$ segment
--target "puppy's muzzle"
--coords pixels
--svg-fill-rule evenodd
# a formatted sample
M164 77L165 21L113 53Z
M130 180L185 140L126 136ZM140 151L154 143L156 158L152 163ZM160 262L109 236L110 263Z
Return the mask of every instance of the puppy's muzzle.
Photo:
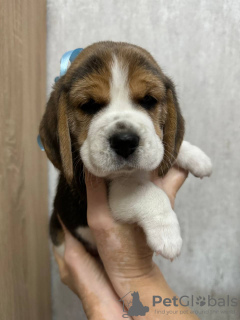
M112 135L109 139L110 147L114 150L116 154L126 159L132 154L133 154L139 145L139 136L135 133L130 131L126 131L124 132L116 133Z

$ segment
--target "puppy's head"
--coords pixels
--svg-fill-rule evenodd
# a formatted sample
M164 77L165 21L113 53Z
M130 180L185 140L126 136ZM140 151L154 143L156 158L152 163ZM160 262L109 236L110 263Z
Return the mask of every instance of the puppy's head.
M184 135L184 122L178 104L174 86L171 80L165 76L156 62L148 52L139 47L125 43L101 42L92 45L83 50L69 68L65 76L61 77L55 86L47 105L46 111L40 126L40 134L42 142L49 158L56 167L62 171L69 183L71 183L74 175L74 171L78 164L83 162L89 171L95 175L105 177L127 173L137 170L150 171L158 167L160 175L164 175L176 159Z

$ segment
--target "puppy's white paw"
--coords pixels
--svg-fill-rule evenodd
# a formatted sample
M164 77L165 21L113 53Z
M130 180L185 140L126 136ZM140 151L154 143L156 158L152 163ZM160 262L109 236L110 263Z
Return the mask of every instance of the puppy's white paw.
M205 157L204 162L199 163L198 166L196 165L189 171L195 176L201 178L205 177L209 177L212 173L212 164L210 159L206 156L206 159Z
M152 250L158 254L160 254L167 259L173 260L175 258L180 255L181 250L182 246L182 237L181 239L179 224L177 223L173 223L175 224L170 224L154 226L152 230L151 228L151 233L147 237L148 244Z
M192 154L189 155L189 163L188 168L189 166L189 171L195 176L201 178L208 176L210 176L212 173L212 163L210 159L202 150L197 147L193 146Z
M212 172L212 163L209 157L199 148L195 146L190 144L189 142L183 141L182 145L181 146L177 160L177 164L181 167L189 171L195 176L201 178L205 177L206 176L210 176Z

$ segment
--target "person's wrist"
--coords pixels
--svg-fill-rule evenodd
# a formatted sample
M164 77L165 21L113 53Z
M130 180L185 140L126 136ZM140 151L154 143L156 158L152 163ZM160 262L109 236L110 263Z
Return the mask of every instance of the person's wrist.
M163 276L160 270L155 263L150 273L148 273L137 278L125 278L120 281L113 283L114 288L118 295L119 295L120 299L123 298L125 308L125 312L127 307L127 306L131 305L133 297L131 293L138 292L139 296L139 300L140 300L143 306L149 307L149 311L144 318L151 320L156 319L156 315L153 310L153 306L152 303L154 295L160 294L162 285L165 281ZM138 319L138 317L133 317L133 319Z
M85 288L77 286L79 289L77 294L82 303L83 308L88 319L93 320L97 320L101 319L108 320L117 319L121 316L122 312L122 307L119 301L119 297L114 291L112 286L109 281L109 288L105 284L104 280L102 284L99 280L99 284L96 288Z
M130 291L137 291L141 289L146 290L146 288L152 287L152 285L161 283L163 277L161 272L157 265L153 262L152 265L151 269L150 269L145 273L141 273L141 275L137 276L129 277L129 275L116 276L108 273L108 275L113 286L116 292L120 297Z
M122 278L115 277L112 279L110 279L115 290L118 296L107 296L103 295L96 297L94 293L85 295L81 294L81 298L84 310L89 320L98 320L104 317L104 320L108 320L117 319L121 317L123 312L122 306L118 300L130 291L138 291L140 295L142 302L150 306L152 299L153 291L156 291L161 281L162 274L156 264L153 264L151 271L138 277L131 277L133 278L126 277ZM129 295L130 301L131 299L131 295ZM156 290L153 290L154 287Z
M96 320L103 319L105 320L120 319L122 315L122 307L118 300L116 299L112 299L108 301L98 301L95 304L94 299L92 301L88 303L87 311L84 307L84 310L86 314L88 320Z

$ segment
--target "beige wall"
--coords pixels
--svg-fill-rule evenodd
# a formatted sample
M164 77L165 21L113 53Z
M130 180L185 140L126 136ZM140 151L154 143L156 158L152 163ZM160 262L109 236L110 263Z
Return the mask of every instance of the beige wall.
M45 51L46 35L46 5L45 0L5 0L0 3L0 123L0 276L0 320L47 320L51 319L50 292L50 283L47 216L47 164L45 156L38 147L36 141L40 119L43 112L45 103L46 67Z

